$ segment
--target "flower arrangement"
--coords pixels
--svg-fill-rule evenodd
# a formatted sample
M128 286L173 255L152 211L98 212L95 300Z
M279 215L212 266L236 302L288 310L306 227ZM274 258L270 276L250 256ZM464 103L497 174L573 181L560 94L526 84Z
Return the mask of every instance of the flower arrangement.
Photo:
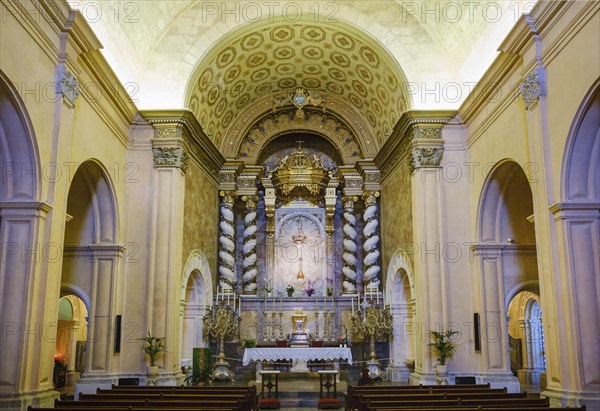
M161 352L166 351L165 341L165 337L155 337L151 336L150 332L148 332L148 336L141 339L145 341L144 351L150 360L150 365L154 367L156 356Z
M289 284L288 285L286 289L286 290L288 294L288 296L292 296L292 295L295 291L295 289L293 285Z
M308 297L311 297L315 292L314 283L316 282L312 280L308 280L307 285L305 291Z
M429 347L432 352L437 355L437 360L440 365L445 365L446 359L451 358L453 354L456 349L456 345L451 341L453 335L458 334L458 331L454 331L450 329L443 333L435 331L431 331L433 342L429 344Z

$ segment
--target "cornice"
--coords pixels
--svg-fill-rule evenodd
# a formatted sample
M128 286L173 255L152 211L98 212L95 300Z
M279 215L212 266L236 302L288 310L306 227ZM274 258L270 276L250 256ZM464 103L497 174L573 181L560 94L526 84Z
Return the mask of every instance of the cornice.
M404 113L396 124L392 133L373 160L381 171L382 183L386 180L400 164L402 159L408 154L403 151L403 146L408 147L404 143L408 140L412 140L413 136L412 132L415 125L436 125L443 126L454 118L457 113L455 110L411 110Z
M554 17L568 2L560 1L538 1L528 14L523 14L500 45L498 50L505 53L522 55L525 49L529 47L533 41L533 35L538 35L545 29L547 25Z
M479 114L482 108L489 107L490 101L498 91L501 86L505 84L512 74L516 72L521 67L522 61L521 56L514 54L503 53L499 54L488 69L461 106L458 111L465 124L469 124L471 120ZM513 95L508 94L503 98L513 99ZM514 94L518 94L518 88L515 88ZM501 104L496 105L501 107Z
M183 126L184 131L185 141L189 149L189 155L197 164L209 177L214 184L218 186L218 174L225 162L225 159L209 138L205 134L200 124L193 113L189 110L185 109L175 109L173 110L145 110L140 112L140 115L149 123L154 126L161 124L166 125L170 124Z

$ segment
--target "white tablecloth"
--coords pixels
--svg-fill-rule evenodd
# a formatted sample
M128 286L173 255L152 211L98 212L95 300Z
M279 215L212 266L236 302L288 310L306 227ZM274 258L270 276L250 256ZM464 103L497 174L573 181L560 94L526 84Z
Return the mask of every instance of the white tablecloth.
M246 348L243 357L243 365L247 365L252 361L267 361L288 360L292 361L297 360L307 361L312 360L327 360L332 361L340 359L347 360L349 364L352 364L352 356L350 348L332 347L314 347L312 348Z

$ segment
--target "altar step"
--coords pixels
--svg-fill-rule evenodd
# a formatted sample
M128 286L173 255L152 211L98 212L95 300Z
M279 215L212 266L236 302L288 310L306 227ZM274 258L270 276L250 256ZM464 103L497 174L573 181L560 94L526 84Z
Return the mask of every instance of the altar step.
M292 392L280 392L279 397L281 405L281 409L297 409L316 410L318 407L319 393L317 389L317 392L304 392L300 391ZM338 392L337 398L343 405L344 401L344 394Z

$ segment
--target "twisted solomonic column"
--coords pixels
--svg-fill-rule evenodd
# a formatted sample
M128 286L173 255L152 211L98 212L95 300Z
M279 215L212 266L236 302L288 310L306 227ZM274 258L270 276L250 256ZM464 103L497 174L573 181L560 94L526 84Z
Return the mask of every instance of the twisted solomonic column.
M220 277L219 284L222 289L231 289L236 285L234 268L235 266L234 217L233 206L235 195L221 191L222 200L220 208L221 217L219 227L220 227L219 242L220 246L219 253L220 260L219 265L219 271Z
M253 197L248 197L244 196L242 199L246 202L246 211L244 219L243 246L242 244L243 260L242 264L243 270L242 282L244 294L256 294L257 285L256 281L257 273L257 261L256 246L257 242L256 238L257 226L257 222L256 199Z
M356 218L354 214L354 199L351 197L345 197L343 200L343 205L344 209L343 214L344 223L343 230L343 265L342 272L344 277L343 280L343 293L348 294L352 294L356 293L356 287L357 273L356 269L357 261L357 249L358 247L356 241L357 237L356 224Z
M378 222L377 209L377 197L379 197L379 192L366 192L363 197L365 201L365 209L363 217L364 222L363 237L364 241L363 246L364 253L363 266L363 285L367 288L379 288L380 281L378 276L380 271L379 259L380 255L379 248Z

